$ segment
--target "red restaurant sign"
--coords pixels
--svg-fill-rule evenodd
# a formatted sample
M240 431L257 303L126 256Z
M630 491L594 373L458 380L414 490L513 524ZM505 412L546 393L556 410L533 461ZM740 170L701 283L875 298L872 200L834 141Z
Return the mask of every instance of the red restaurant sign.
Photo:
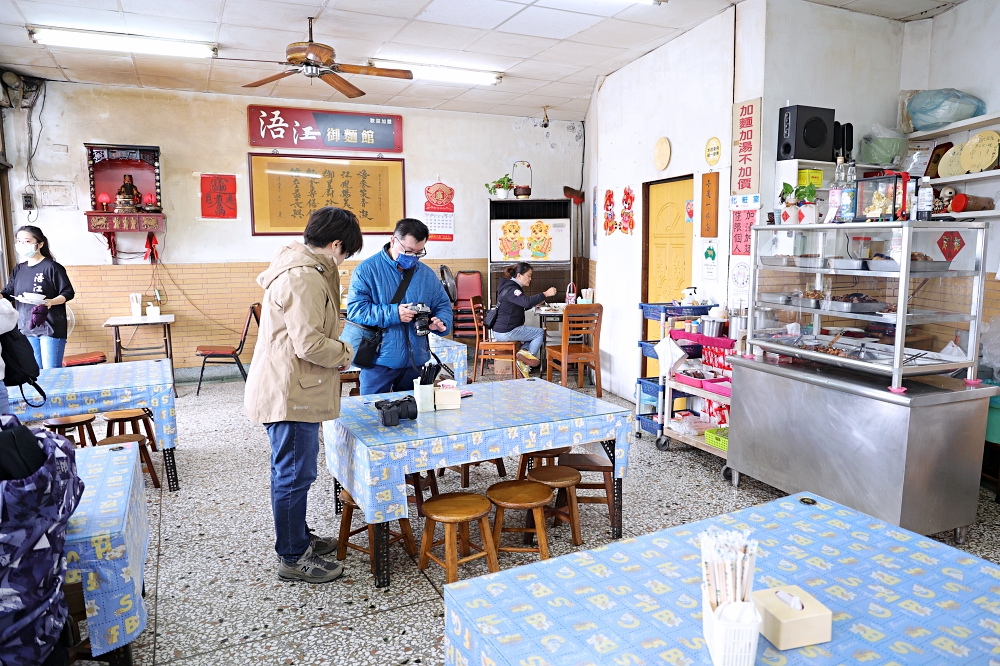
M402 153L402 116L396 115L325 111L288 107L248 105L248 126L249 144L254 147L378 152L383 153Z

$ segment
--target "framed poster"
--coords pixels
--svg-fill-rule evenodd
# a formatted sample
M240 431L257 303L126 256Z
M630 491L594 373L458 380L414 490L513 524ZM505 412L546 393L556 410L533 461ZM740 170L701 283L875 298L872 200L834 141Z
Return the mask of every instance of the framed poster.
M511 220L495 219L490 221L490 262L497 263L524 261L531 263L571 262L570 219L517 219Z
M249 144L255 147L339 151L402 152L402 116L398 115L329 111L289 107L249 105L247 109Z
M363 234L387 234L392 232L397 221L405 216L404 160L396 158L387 159L322 156L282 155L250 153L249 160L252 235L301 235L312 211L325 206L334 206L350 210L358 217Z

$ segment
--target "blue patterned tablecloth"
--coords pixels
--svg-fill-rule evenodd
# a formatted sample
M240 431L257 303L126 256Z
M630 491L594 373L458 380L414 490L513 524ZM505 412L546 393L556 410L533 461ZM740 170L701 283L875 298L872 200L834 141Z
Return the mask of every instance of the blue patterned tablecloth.
M1000 566L805 492L741 511L445 586L445 662L453 666L633 664L683 666L712 663L702 633L698 535L712 525L725 529L751 529L763 549L757 560L755 589L796 583L833 611L833 641L781 652L761 636L756 663L770 666L866 664L888 666L905 664L1000 665ZM818 500L812 507L798 501L805 496Z
M466 345L431 333L428 337L430 348L444 363L451 367L458 385L462 386L467 383L468 361L468 349Z
M624 478L628 467L628 452L634 415L632 411L545 381L524 379L472 385L473 396L462 400L462 409L421 413L416 420L404 420L398 427L381 427L373 401L383 399L396 399L408 393L400 393L344 398L341 404L341 418L322 424L328 468L364 510L367 523L381 523L407 516L405 474L469 462L564 446L581 445L594 452L602 452L601 441L615 440L615 477Z
M141 634L147 623L147 614L142 596L144 570L150 533L146 512L145 487L136 443L76 449L77 474L84 481L85 490L78 506L69 521L66 545L67 583L82 582L87 611L87 621L93 654L99 655L131 642Z
M38 408L29 406L21 397L19 388L9 388L12 412L22 421L34 421L83 414L93 414L124 409L147 408L152 411L157 445L163 449L175 448L177 431L173 382L171 366L169 359L150 360L42 370L37 382L47 394L46 402ZM32 389L25 387L25 394L32 403L38 403L42 398Z

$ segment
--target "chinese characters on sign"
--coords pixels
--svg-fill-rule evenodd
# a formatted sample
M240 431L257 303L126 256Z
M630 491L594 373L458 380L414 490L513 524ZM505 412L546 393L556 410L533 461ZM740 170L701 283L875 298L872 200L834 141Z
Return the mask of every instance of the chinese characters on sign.
M955 231L945 231L936 243L947 261L952 261L963 248L965 245L964 240L959 232Z
M391 231L396 221L404 216L403 161L399 159L360 159L250 154L252 220L254 234L296 234L302 232L311 212L326 205L351 210L357 217L364 233L385 233Z
M397 115L373 114L322 111L287 107L277 107L250 105L248 109L249 141L252 146L279 148L355 150L359 151L402 152L402 117Z
M715 172L702 174L701 222L701 237L706 238L714 238L718 236L719 183L719 173Z
M454 190L443 183L439 182L425 188L424 221L430 230L429 241L454 241Z
M213 219L236 219L237 215L236 190L236 175L208 174L201 174L201 217Z
M757 210L736 210L731 212L732 218L732 223L731 228L732 232L731 253L732 256L750 256L751 232L751 228L756 222Z
M760 127L761 97L733 105L732 151L731 174L731 194L736 195L759 192L760 136Z

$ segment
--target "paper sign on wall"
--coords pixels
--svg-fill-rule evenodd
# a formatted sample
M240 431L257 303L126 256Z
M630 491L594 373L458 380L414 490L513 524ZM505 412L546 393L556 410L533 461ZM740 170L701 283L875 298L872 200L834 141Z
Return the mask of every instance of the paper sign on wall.
M701 236L705 238L714 238L718 236L719 178L719 172L710 172L702 175L701 212Z
M237 215L236 188L236 176L219 174L201 174L201 217L209 219L236 219Z
M718 255L717 242L715 239L707 239L702 241L703 248L702 257L702 277L706 280L717 280Z
M760 118L762 97L733 104L731 180L732 195L759 192L760 136Z
M731 228L731 256L750 256L751 232L751 228L756 222L757 210L737 210L731 212L732 219Z
M425 212L424 221L430 232L428 240L433 241L454 241L454 190L443 183L439 182L425 188L426 201L424 205Z
M749 259L741 256L733 256L730 258L729 283L729 305L733 308L741 308L749 304L749 293L751 269Z

